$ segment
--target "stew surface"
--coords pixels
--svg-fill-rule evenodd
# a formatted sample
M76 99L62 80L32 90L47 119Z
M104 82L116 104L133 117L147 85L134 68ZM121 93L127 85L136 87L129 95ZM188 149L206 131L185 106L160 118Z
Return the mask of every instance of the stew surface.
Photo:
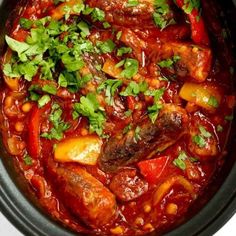
M224 162L225 148L230 128L235 100L231 80L233 71L229 45L227 37L227 29L223 28L218 17L220 13L212 1L184 0L85 0L29 0L17 8L18 15L10 22L11 28L5 38L7 47L1 61L1 66L3 82L1 88L1 128L4 144L36 195L40 204L55 219L77 232L84 232L90 235L142 235L154 231L161 233L170 229L181 222L196 199L207 191L207 187Z

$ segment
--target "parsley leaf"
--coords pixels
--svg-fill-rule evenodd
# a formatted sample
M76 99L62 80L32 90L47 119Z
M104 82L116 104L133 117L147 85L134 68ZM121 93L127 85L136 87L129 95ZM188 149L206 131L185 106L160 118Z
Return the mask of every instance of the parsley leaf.
M144 81L145 82L140 82L139 84L133 81L131 81L128 85L125 90L120 93L121 96L137 96L139 93L144 92L147 90L148 86L146 82Z
M51 99L49 95L43 95L38 101L38 106L41 108L42 107L51 101Z
M190 14L191 13L193 9L199 9L200 7L200 0L184 0L184 4L182 8L183 8L183 9L186 14Z
M114 104L114 100L113 97L117 89L122 85L122 81L120 80L112 80L110 79L105 81L101 84L100 84L97 90L99 91L97 92L102 92L100 91L105 90L105 92L106 100L107 104L112 105Z
M161 104L157 104L159 103L152 105L154 106L149 106L148 109L148 115L152 122L154 124L159 114L159 111L162 109L163 105Z
M105 12L102 10L98 8L94 8L91 14L92 18L94 22L99 21L101 22L105 20Z
M33 23L34 22L26 18L20 18L20 21L19 22L21 27L25 29L30 29L32 27Z
M103 42L99 42L97 43L97 47L100 49L102 53L110 53L114 50L116 45L114 43L111 39L107 39L109 40Z
M124 61L124 69L121 73L121 77L128 78L126 79L131 79L133 77L138 73L139 63L136 59L128 58ZM117 66L119 64L118 62Z
M216 128L217 132L222 132L224 130L222 126L221 125L217 125L217 130Z
M57 92L57 88L53 85L51 85L47 84L49 85L45 85L42 87L42 91L46 92L50 94L55 95Z
M134 7L139 5L139 1L137 0L128 0L127 4L126 2L126 7Z
M138 140L141 140L140 134L141 128L138 126L137 126L134 132L134 139L137 143Z
M159 101L162 96L163 96L165 89L166 88L160 88L162 89L151 90L147 90L144 94L144 95L149 96L153 96L154 98L154 102L155 102Z
M29 166L32 165L32 159L29 155L25 155L23 158L25 164Z
M161 30L167 27L168 25L175 24L175 20L173 18L169 19L170 11L170 9L167 0L155 0L154 3L155 8L155 12L153 14L154 23L159 27L161 28Z
M157 64L162 68L171 68L176 62L180 60L180 57L178 56L173 56L173 57L162 61Z
M200 135L195 135L195 137L194 135L192 139L193 141L193 142L199 146L201 148L205 147L206 146L206 142L204 138Z
M63 132L67 130L70 126L69 123L65 123L62 119L61 117L63 113L63 112L59 105L57 104L53 104L51 114L50 112L49 120L52 122L53 126L50 131L51 132L41 134L41 138L42 137L52 140L51 139L61 140L63 137Z
M117 56L123 56L123 54L130 53L132 53L132 48L128 47L122 47L118 49L117 52Z
M193 142L199 146L201 148L205 147L206 145L206 139L212 137L212 134L206 130L203 126L199 126L199 128L200 134L198 135L193 136L192 141L193 139Z
M100 107L95 94L91 93L87 94L87 95L80 98L80 103L76 103L74 104L74 108L75 112L84 116L88 118L90 125L90 132L95 132L100 136L102 136L103 132L103 126L106 119Z
M208 100L207 104L215 108L217 108L219 106L219 102L218 101L214 96L210 96L209 100Z
M182 151L178 156L173 162L173 164L182 170L185 170L186 168L185 159L186 161L187 157L186 153Z
M206 138L209 138L213 135L211 133L206 130L203 126L199 126L199 129L202 136Z

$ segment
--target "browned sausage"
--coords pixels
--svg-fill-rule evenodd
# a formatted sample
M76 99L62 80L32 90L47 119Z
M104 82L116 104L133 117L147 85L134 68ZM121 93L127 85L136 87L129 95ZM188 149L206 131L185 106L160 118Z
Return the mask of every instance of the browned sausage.
M135 199L147 192L148 188L148 183L143 180L137 176L137 171L134 169L128 169L120 172L113 177L110 186L110 188L112 191L118 198L119 199L123 201L130 201Z
M104 225L110 222L116 218L116 212L117 208L116 204L115 197L104 185L91 175L85 170L80 167L76 166L76 167L71 166L63 167L50 164L51 166L47 168L51 175L52 183L56 190L60 198L65 206L75 217L79 217L82 221L92 228L96 228Z
M96 0L86 0L86 3L91 7L96 7L101 9L106 12L106 20L111 23L114 23L118 25L126 25L126 26L130 25L134 26L135 25L143 25L144 21L146 24L153 24L153 19L152 15L153 15L155 9L154 6L154 1L152 0L139 0L139 4L136 6L128 7L127 5L127 1L121 0L102 0L104 1Z
M130 131L126 134L120 133L110 138L105 144L101 153L99 160L99 164L102 170L109 172L116 171L120 167L140 161L140 160L149 158L158 151L162 151L173 144L185 133L188 117L184 109L176 105L170 104L164 106L160 113L158 118L153 125L149 118L144 119L135 126L140 128L139 139L135 138L135 132L136 128Z

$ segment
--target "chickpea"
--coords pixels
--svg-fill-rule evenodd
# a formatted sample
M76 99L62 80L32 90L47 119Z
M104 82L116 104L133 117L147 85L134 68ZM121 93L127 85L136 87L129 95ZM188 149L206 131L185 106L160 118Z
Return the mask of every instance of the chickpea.
M135 225L143 225L144 223L144 219L141 217L137 217L135 220Z
M156 89L158 89L160 86L160 81L156 79L151 79L150 82L150 86Z
M150 232L155 230L155 229L151 223L148 223L144 225L143 228L145 230L146 230Z
M15 124L15 130L18 132L22 132L24 129L24 123L19 121L18 120Z
M149 204L145 204L144 207L144 211L145 213L149 213L151 210L151 205Z
M169 203L166 208L166 213L170 215L176 215L178 210L178 206L177 205L173 203Z
M124 230L122 226L118 226L109 230L111 231L110 232L115 235L122 235L124 232Z
M81 135L83 136L87 136L89 132L88 131L86 128L82 128L81 131Z
M27 102L23 104L21 109L22 109L23 112L27 113L31 110L32 106L33 105L29 102Z

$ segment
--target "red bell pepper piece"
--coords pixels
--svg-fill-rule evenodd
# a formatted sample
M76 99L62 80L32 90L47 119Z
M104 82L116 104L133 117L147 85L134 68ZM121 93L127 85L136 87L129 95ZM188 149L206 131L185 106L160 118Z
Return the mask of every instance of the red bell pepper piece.
M29 117L29 122L28 131L29 129L28 136L28 143L27 150L29 154L33 159L37 159L39 157L41 149L40 144L40 128L42 121L42 114L44 114L46 110L50 108L50 103L48 103L48 104L41 108L40 108L36 105L32 108L31 113Z
M197 8L193 8L193 9L190 13L186 13L188 16L191 26L192 35L191 36L193 41L197 44L205 45L208 46L209 44L209 38L204 22L198 9ZM187 5L191 3L185 3L185 1L183 0L176 0L176 2L177 6L184 10L184 6L189 6Z
M166 167L169 160L169 157L167 156L162 156L164 157L160 157L153 159L142 161L138 163L138 166L140 169L141 174L145 177L148 182L151 183L155 184L160 176L161 176Z
M132 96L127 96L127 98L128 108L133 111L135 108L135 98Z
M27 149L29 154L32 158L37 159L40 153L40 128L41 122L42 108L38 108L37 104L36 106L33 107L31 111L28 129L28 147Z

